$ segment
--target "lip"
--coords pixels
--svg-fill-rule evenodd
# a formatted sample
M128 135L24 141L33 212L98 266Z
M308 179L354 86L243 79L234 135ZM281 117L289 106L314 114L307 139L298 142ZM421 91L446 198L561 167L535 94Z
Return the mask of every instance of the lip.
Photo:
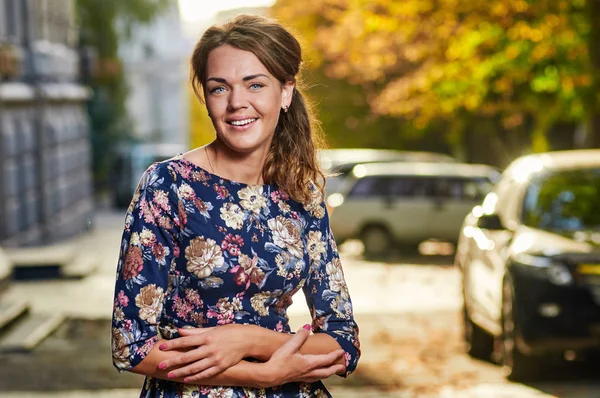
M226 122L237 121L249 119L258 119L258 117L247 115L240 115L236 116L230 117L226 119Z
M230 118L226 120L226 124L228 127L237 131L244 131L252 127L259 119L255 117L237 117L233 118ZM248 119L254 119L252 122L244 125L238 126L229 123L233 121L247 120Z

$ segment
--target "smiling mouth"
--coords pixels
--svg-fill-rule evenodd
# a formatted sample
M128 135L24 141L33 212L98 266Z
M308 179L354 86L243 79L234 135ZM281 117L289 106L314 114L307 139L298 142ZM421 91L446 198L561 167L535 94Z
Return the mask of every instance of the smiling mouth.
M254 118L249 118L247 119L239 120L227 121L228 124L235 126L244 126L252 123L258 119Z

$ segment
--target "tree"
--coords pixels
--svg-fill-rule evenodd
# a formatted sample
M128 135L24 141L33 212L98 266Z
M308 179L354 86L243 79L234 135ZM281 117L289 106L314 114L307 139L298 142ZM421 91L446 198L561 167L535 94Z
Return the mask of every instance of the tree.
M80 28L80 47L94 50L97 58L96 67L87 78L86 82L93 90L93 96L88 108L91 120L92 140L92 164L96 186L107 186L113 164L117 144L128 139L131 131L125 105L127 94L127 88L118 54L119 42L128 38L133 26L151 22L155 16L173 4L177 0L77 0L76 7Z
M372 98L370 105L375 113L409 118L419 129L443 119L449 123L449 140L459 146L465 126L475 117L499 117L505 130L518 129L527 119L532 121L532 148L539 151L547 149L546 133L556 122L588 120L594 137L600 137L600 118L597 118L600 56L598 48L600 12L598 0L314 0L310 6L291 0L279 0L276 4L277 15L293 24L313 18L315 30L310 45L328 65L327 74L362 85Z
M328 75L327 71L331 65L331 61L324 59L319 49L314 46L315 35L323 21L319 13L319 2L305 3L301 14L293 15L288 11L295 12L295 8L290 9L280 2L270 9L272 15L294 30L302 43L305 66L303 71L306 93L315 104L319 120L327 138L328 145L332 147L362 147L408 149L427 149L443 152L447 150L445 143L438 141L427 148L423 148L423 142L417 142L422 133L416 131L397 117L373 113L369 104L371 95L361 84L354 84L345 78Z

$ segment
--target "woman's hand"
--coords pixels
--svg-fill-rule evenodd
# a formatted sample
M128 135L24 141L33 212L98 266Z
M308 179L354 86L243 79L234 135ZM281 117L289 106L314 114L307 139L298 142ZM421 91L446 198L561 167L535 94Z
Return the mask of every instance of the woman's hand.
M248 342L244 335L243 328L248 326L231 324L209 328L189 328L179 329L180 337L166 342L159 347L163 351L178 349L194 348L187 352L162 362L158 365L158 369L165 370L180 366L183 366L168 373L169 378L178 378L185 377L185 382L191 382L212 377L237 364L247 355L247 348Z
M301 354L299 351L310 335L310 325L303 327L294 336L279 348L264 365L263 373L266 383L264 387L271 387L280 385L291 382L305 382L310 383L327 378L337 373L343 372L346 366L336 363L344 354L344 350L339 350L326 354Z

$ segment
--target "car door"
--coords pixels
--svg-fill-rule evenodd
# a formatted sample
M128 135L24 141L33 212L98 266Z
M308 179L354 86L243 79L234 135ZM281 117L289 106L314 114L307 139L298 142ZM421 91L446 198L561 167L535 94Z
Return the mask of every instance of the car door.
M388 179L390 194L385 203L386 213L394 234L397 240L402 243L412 244L419 243L428 238L428 220L433 210L434 204L432 197L433 186L431 178L426 176L410 175L398 175Z
M386 205L389 194L389 185L386 179L378 176L367 176L358 179L351 183L345 196L343 204L333 210L331 216L331 223L333 231L337 237L343 240L350 237L358 237L363 229L368 225L378 225L383 226L390 230L388 223L389 216L388 209Z
M492 212L499 216L506 229L496 229L480 228L478 223L472 232L474 236L472 240L471 257L465 277L471 301L476 308L479 315L484 317L499 328L501 317L502 295L502 284L505 273L508 252L507 248L511 244L514 234L514 221L520 214L519 209L522 205L523 189L521 184L508 178L499 183L492 193L487 196L483 204L483 211Z
M499 324L500 316L500 305L502 292L501 287L504 265L504 255L506 246L512 235L509 231L488 229L479 225L482 218L478 218L474 226L469 232L471 238L470 243L468 261L465 268L464 277L465 291L474 320L485 318L488 325Z
M453 242L457 242L461 227L465 218L473 208L480 203L492 187L491 181L485 177L438 176L433 179L434 187L434 204L431 216L429 220L429 234L431 238L435 238L447 240Z

